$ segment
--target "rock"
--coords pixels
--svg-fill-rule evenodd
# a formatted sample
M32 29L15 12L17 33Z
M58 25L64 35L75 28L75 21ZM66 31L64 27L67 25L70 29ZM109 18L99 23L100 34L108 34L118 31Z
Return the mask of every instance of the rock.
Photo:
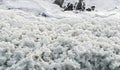
M95 6L91 6L92 11L96 10L95 9Z
M62 7L64 0L55 0L55 2L54 3L60 6L61 7Z
M91 11L91 8L87 8L86 11Z
M58 5L62 8L64 8L65 12L67 10L75 10L73 9L83 11L85 10L85 2L84 4L83 0L79 0L79 2L77 2L74 4L71 3L73 2L68 1L67 5L65 6L67 7L63 7L63 5L65 2L65 0L55 0L55 2L54 3Z
M79 0L79 3L77 5L76 10L80 10L83 11L85 10L85 2L84 4L83 0Z
M73 4L68 3L67 8L63 9L66 10L73 10Z

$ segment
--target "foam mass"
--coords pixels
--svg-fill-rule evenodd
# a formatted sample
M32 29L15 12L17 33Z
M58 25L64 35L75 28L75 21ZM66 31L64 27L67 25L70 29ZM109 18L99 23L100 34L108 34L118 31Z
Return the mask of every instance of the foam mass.
M12 11L4 10L0 10L0 62L0 70L119 70L120 68L120 22L119 18L115 17L109 18L83 18L70 18L62 19L55 21L51 21L47 20L43 17L36 17L31 15L24 12Z

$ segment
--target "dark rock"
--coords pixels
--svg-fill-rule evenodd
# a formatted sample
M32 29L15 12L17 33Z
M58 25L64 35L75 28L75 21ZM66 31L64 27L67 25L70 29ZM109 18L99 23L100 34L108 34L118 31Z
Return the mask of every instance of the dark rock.
M87 8L86 11L91 11L91 8Z
M66 11L67 10L73 10L73 4L68 3L67 8L63 9Z
M46 13L42 13L42 16L47 17L49 17Z
M83 0L79 0L78 4L77 1L75 5L74 5L70 3L67 4L67 7L62 7L62 6L64 2L64 0L55 0L55 2L54 3L58 5L62 8L64 8L65 12L67 10L74 10L72 9L83 11L85 10L85 2L84 4Z
M82 10L83 12L85 9L85 3L83 1Z
M95 6L91 6L92 11L96 10L95 9Z
M55 0L55 2L54 3L60 6L61 7L62 7L64 0Z
M80 10L83 11L85 10L85 2L84 4L83 0L79 0L79 3L77 5L76 10Z

